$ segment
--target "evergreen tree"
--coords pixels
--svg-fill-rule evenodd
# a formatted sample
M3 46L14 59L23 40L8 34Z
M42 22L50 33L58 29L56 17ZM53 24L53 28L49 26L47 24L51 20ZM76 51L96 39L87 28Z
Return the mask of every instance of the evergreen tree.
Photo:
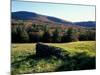
M17 43L18 41L17 31L17 27L15 26L14 25L11 31L11 39L12 43Z
M18 42L23 42L21 43L28 42L29 42L29 36L26 30L25 29L24 25L19 25L17 28L17 34Z
M20 34L21 40L21 42L25 43L23 42L29 42L29 36L27 32L26 33L25 29L23 29Z
M51 42L51 35L49 31L48 31L44 32L44 33L42 37L42 41L47 43Z
M62 42L69 42L78 41L78 33L76 29L70 28L67 30L67 33L66 31L62 38Z
M57 43L55 42L61 42L60 30L59 29L55 29L54 33L53 31L53 37L52 35L53 42Z

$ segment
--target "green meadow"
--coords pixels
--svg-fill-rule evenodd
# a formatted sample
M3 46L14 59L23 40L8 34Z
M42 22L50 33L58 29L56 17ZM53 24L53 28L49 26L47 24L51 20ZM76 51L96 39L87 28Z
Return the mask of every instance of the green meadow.
M91 69L95 69L95 64L96 48L96 42L94 41L78 41L78 42L62 43L44 43L51 46L59 47L65 50L65 54L67 52L69 52L69 54L66 59L62 60L63 59L59 59L54 56L53 56L49 58L40 58L35 56L36 52L36 43L32 43L18 44L12 44L11 55L11 67L12 75L20 74L33 73L47 72L64 71L82 70Z

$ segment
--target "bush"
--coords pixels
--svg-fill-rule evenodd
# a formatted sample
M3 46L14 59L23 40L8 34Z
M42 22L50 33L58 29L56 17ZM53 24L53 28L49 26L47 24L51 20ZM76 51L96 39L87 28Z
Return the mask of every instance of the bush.
M40 57L45 57L56 56L58 58L64 58L64 57L67 53L66 51L66 54L65 54L63 49L58 47L50 46L40 43L37 43L36 46L36 55Z

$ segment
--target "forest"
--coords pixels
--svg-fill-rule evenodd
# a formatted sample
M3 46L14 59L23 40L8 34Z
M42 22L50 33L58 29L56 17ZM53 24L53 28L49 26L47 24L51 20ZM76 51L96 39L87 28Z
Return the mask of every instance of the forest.
M86 27L88 28L84 27L80 27L70 26L70 27L62 25L62 26L57 25L59 26L57 26L53 25L55 26L51 26L48 24L36 24L32 23L31 25L27 25L24 21L19 21L15 22L12 22L11 28L12 32L11 30L12 43L34 43L38 42L51 43L63 43L67 42L82 41L91 41L96 40L96 36L95 27Z

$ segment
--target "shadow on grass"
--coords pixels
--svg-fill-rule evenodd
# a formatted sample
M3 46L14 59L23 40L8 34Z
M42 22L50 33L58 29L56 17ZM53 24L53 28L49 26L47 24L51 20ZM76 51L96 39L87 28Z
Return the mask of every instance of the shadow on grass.
M68 71L81 70L85 70L96 69L96 57L94 56L91 57L87 55L87 54L83 52L84 53L78 53L74 56L70 57L71 56L67 57L69 59L65 59L63 64L58 67L55 71Z
M15 57L14 62L13 60L11 64L12 68L12 75L15 75L19 73L21 74L24 73L24 74L27 73L33 73L48 72L64 71L84 70L95 69L96 67L96 60L95 56L90 56L86 54L88 53L84 52L80 53L74 53L76 54L71 56L71 54L69 52L57 47L47 46L48 45L37 44L36 47L36 54L33 54L23 55Z
M54 69L55 72L60 71L69 71L80 70L84 70L95 69L96 67L96 60L95 56L89 57L91 56L86 55L86 53L77 53L76 55L72 56L67 55L63 58L56 57L56 60L60 60L64 62L58 66L60 67L56 67L55 71ZM21 71L20 66L24 64L24 65L28 65L25 67L27 68L27 66L33 68L35 69L34 66L38 65L38 61L39 63L41 59L45 59L45 61L48 61L50 59L51 61L52 57L47 57L49 56L45 57L39 57L35 55L29 55L27 56L21 57L20 56L21 60L18 60L12 63L12 67L15 69L18 69L19 67L19 71L20 69ZM26 72L27 73L32 73L33 72L34 73L38 73L39 71L38 72L34 71L30 71L32 72ZM16 75L14 74L18 72L13 73L15 72L13 70L12 74L14 75ZM28 61L29 65L26 64ZM48 70L47 72L49 72Z
M34 63L34 61L39 61L39 60L43 58L41 57L39 57L34 54L32 55L20 56L18 57L21 59L17 60L16 60L10 64L15 68L19 68L22 63L27 62L28 62L32 65L31 61L32 62ZM47 58L46 57L46 59L47 59Z

